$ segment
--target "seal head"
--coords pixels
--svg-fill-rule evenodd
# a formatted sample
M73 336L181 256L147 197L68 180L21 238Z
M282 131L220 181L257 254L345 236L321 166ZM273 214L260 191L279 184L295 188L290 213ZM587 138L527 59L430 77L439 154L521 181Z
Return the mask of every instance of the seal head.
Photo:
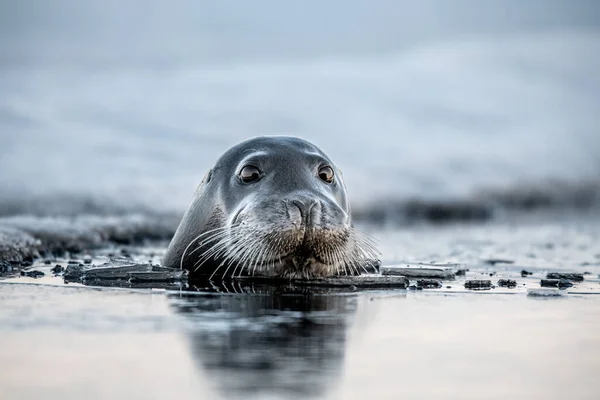
M301 278L354 274L374 270L377 257L377 252L371 240L364 234L353 228L342 174L329 157L316 146L304 140L291 137L259 137L241 143L228 150L205 176L181 222L164 258L165 266L186 268L191 274L233 276L241 274Z

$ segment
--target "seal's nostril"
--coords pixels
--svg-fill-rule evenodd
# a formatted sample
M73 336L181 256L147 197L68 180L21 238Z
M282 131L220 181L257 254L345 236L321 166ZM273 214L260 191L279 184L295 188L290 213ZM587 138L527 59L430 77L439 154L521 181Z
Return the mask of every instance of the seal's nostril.
M305 203L299 200L292 200L291 203L297 207L301 214L303 218L307 215Z
M294 200L290 201L285 200L284 203L285 204L288 217L293 224L298 226L302 225L304 221L303 204Z
M296 209L292 212L294 213L298 212L300 219L300 223L305 224L307 226L312 226L319 223L320 217L320 202L312 199L306 200L293 199L295 200L286 201L285 203L288 210L288 216L290 216L290 208ZM295 221L292 219L293 223Z

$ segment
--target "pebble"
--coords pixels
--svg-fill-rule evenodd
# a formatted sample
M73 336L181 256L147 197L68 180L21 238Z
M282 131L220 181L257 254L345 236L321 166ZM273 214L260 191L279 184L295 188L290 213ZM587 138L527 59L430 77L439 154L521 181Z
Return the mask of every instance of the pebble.
M546 279L564 279L577 282L580 282L584 280L584 278L583 274L579 273L566 273L550 272L546 274Z
M565 288L574 286L572 282L566 279L542 279L540 283L541 287L552 287Z
M488 290L492 288L492 285L490 280L467 280L464 285L466 289L475 290Z
M509 279L501 279L497 281L498 286L502 287L513 288L517 286L517 282L515 280Z
M417 280L416 284L418 288L427 289L438 289L443 287L442 282L437 280L422 279L418 280Z
M59 264L56 265L56 266L51 269L51 273L52 272L55 274L57 274L64 271L64 268Z
M27 271L22 270L21 273L22 276L32 277L33 278L37 278L41 277L45 275L43 272L37 270L33 270Z

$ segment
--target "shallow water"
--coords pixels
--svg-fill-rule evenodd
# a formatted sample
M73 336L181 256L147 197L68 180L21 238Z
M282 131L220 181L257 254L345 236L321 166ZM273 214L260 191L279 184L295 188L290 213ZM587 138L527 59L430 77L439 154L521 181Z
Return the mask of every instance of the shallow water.
M597 398L596 376L600 368L600 297L575 297L541 300L515 295L455 295L400 291L328 296L218 295L181 297L174 294L112 290L71 289L34 285L3 285L0 289L3 349L0 353L2 390L12 398L124 398L262 398L447 398Z
M5 398L35 399L167 398L249 399L312 398L318 399L411 398L548 398L597 399L596 377L600 371L600 252L600 225L595 218L568 218L560 220L498 222L478 225L422 226L370 231L380 241L384 263L421 261L460 262L470 269L466 278L491 279L516 276L518 288L473 292L465 289L460 279L445 282L443 289L318 293L261 292L252 294L169 292L163 290L94 288L62 283L61 278L5 278L0 284L0 338L5 345L0 350L0 386ZM525 289L536 286L547 271L588 272L583 282L563 292L568 295L558 298L532 298ZM132 255L143 259L158 249L142 248ZM513 262L491 265L485 260L498 257ZM520 278L521 268L534 272L530 277Z

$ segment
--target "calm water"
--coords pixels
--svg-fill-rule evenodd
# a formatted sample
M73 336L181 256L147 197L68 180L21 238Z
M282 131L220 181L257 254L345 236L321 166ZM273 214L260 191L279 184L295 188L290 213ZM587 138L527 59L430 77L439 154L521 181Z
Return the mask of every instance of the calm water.
M175 295L34 286L0 285L3 349L0 353L2 391L10 398L29 399L126 398L274 398L442 398L553 398L597 399L596 377L600 367L600 297L571 297L566 299L538 300L516 295L455 294L449 295L405 291L351 295L199 295L188 297Z
M546 270L587 271L586 281L564 298L542 299L528 297L523 289L473 293L464 291L456 281L441 291L380 291L353 293L265 293L243 294L168 292L157 290L102 289L63 284L60 279L9 279L0 284L0 337L4 345L0 351L0 385L4 398L34 399L123 398L281 399L296 398L335 399L390 398L597 399L596 377L600 371L600 295L575 292L600 293L600 225L592 219L571 219L562 222L468 225L441 228L425 226L374 232L389 263L404 253L407 261L459 261L471 268L470 277L517 276L522 267L534 271L534 277L523 280L527 285L537 284ZM486 256L513 259L514 264L490 266L483 263Z

